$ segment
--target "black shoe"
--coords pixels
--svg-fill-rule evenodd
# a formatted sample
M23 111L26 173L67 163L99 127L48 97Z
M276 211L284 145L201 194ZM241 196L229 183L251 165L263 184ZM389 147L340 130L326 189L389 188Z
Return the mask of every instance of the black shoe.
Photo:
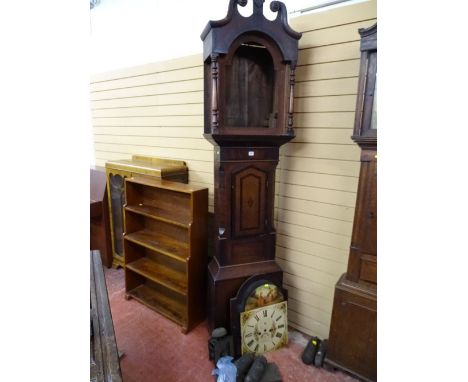
M301 357L303 362L308 365L313 363L316 354L321 341L318 337L312 337L309 341L303 352L302 357Z
M323 340L320 344L314 359L314 365L319 368L323 366L323 363L327 352L328 346L328 340Z
M261 379L264 373L268 363L265 357L261 355L257 357L256 356L244 380L244 382L259 382Z
M246 374L250 368L253 362L255 357L254 353L247 353L235 361L233 362L237 369L237 376L240 380L244 380Z

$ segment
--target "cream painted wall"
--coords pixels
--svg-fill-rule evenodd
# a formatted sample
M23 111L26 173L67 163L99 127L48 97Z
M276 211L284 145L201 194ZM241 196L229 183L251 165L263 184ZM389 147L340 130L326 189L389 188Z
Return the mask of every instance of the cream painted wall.
M277 259L284 271L284 286L289 290L289 324L308 334L328 338L335 282L346 269L350 242L359 170L359 149L350 138L353 126L360 52L358 29L376 23L376 0L370 0L291 19L292 28L302 32L297 73L294 123L296 138L282 148L277 175L275 211L277 234ZM91 83L93 129L96 165L104 165L107 160L129 158L133 153L185 160L190 170L190 182L210 188L210 210L213 211L213 161L212 146L203 137L203 75L201 54L93 75ZM151 49L158 47L156 41Z

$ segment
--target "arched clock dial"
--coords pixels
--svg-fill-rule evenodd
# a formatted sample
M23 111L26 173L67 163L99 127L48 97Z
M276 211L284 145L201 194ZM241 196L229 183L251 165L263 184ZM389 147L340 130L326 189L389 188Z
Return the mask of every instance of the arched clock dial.
M269 351L275 350L287 344L288 340L287 319L287 302L285 301L280 303L266 306L241 313L241 329L242 353L251 352L258 354L262 354Z

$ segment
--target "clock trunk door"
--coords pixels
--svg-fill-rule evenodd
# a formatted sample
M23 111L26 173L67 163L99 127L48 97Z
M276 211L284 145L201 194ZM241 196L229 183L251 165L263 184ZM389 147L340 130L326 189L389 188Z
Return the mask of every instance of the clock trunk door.
M266 223L266 214L267 192L266 187L268 178L268 174L265 172L253 167L248 167L232 175L233 177L232 182L234 189L232 205L232 218L233 236L236 237L260 234L265 232Z

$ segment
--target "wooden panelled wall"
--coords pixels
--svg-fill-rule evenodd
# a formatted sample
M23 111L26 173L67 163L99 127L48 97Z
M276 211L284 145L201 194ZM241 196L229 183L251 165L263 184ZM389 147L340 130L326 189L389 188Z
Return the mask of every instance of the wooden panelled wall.
M297 137L282 148L277 174L275 211L277 234L277 260L284 271L284 283L289 292L289 324L308 334L328 337L335 282L346 269L352 228L359 171L359 149L350 138L353 126L360 54L358 28L368 27L376 22L376 1L372 0L290 19L291 27L304 33L299 46L294 125ZM203 79L202 54L159 63L155 63L94 75L91 81L92 113L96 164L103 166L107 160L131 158L132 153L185 160L189 168L190 183L209 188L209 209L213 212L213 147L203 137Z

